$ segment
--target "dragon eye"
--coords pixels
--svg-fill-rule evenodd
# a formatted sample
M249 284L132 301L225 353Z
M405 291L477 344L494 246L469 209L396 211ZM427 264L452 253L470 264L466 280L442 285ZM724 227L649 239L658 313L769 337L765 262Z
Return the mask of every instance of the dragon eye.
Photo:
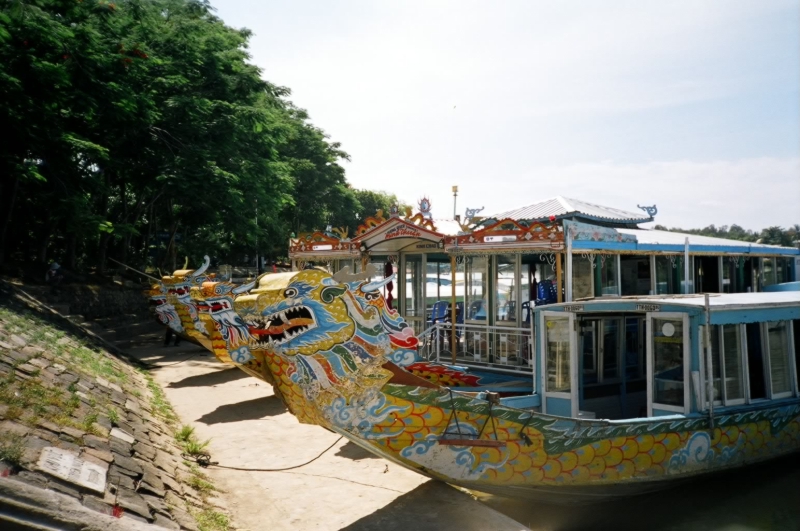
M366 300L371 301L378 299L380 296L380 294L375 292L368 292L364 295Z
M284 292L284 296L287 298L293 298L297 296L298 295L298 291L297 289L293 287L288 287Z

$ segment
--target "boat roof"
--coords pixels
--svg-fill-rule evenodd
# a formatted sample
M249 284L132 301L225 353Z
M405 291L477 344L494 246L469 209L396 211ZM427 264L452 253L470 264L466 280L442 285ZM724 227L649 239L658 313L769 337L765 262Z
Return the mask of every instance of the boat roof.
M596 204L572 198L557 196L556 197L535 203L531 205L485 217L495 219L507 219L533 221L547 220L552 216L559 218L574 215L590 220L621 223L626 224L644 223L653 221L653 217L642 213L632 212Z
M728 294L709 294L709 306L715 310L730 308L765 306L800 306L800 291L783 291L779 292L738 293ZM548 308L579 305L600 306L604 304L619 302L632 303L641 303L679 305L694 307L703 307L705 303L705 294L691 294L689 295L661 295L626 297L601 297L590 299L580 299L573 302L537 307L536 310L547 310Z
M741 247L758 248L781 249L788 251L796 251L796 249L773 245L750 242L745 241L668 231L649 229L637 229L615 228L617 232L635 236L638 243L655 245L659 244L666 245L684 245L687 237L691 246L700 246Z

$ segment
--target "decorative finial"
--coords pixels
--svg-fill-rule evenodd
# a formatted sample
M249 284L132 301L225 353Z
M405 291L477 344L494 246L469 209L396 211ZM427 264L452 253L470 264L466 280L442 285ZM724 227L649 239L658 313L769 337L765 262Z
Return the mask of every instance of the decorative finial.
M424 197L419 200L418 205L420 214L424 217L428 219L432 219L431 208L431 201L426 197Z
M477 216L475 215L482 211L486 207L481 207L479 208L472 209L468 208L465 210L465 221L470 222L468 221Z
M637 204L637 208L638 208L646 212L651 218L655 216L658 212L657 207L655 204L651 206L641 206Z

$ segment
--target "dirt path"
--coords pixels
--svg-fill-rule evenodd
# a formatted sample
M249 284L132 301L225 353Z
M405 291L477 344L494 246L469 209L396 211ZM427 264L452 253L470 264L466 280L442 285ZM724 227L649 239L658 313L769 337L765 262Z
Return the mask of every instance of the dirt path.
M524 530L524 526L487 507L461 491L411 472L373 455L342 439L320 458L307 466L286 472L257 472L210 468L209 472L218 487L225 491L224 498L239 527L250 531L269 530L405 530L422 531L443 529L478 530ZM225 366L201 348L189 344L166 348L161 346L159 333L138 336L127 352L145 362L160 366L152 372L183 421L194 426L199 439L212 439L210 448L213 460L227 466L247 468L283 468L306 462L335 442L340 437L320 427L301 424L285 409L268 384L248 376L238 369Z

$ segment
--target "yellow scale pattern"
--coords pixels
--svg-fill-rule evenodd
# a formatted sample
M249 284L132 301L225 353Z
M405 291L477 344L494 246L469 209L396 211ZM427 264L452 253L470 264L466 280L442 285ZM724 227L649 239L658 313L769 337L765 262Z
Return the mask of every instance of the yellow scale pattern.
M520 424L495 418L497 440L506 441L506 446L501 448L481 447L469 448L475 458L474 469L485 463L502 466L486 469L479 482L510 485L533 484L569 485L613 483L632 478L650 478L667 475L667 464L676 451L684 447L692 433L686 432L613 438L599 441L559 454L548 455L542 445L543 435L531 427L525 429L532 443L529 447L519 440ZM451 412L434 406L422 405L389 395L385 395L392 405L401 407L399 412L373 428L376 435L401 423L406 427L399 436L369 440L374 447L414 467L418 465L400 456L401 452L415 442L432 435L438 438L444 432ZM800 419L795 419L773 437L768 421L714 429L710 450L718 454L740 437L744 437L742 456L745 462L783 452L800 444ZM480 427L486 419L485 415L458 412L460 422ZM494 438L492 429L487 427L482 438L487 439ZM769 452L760 451L765 444Z

